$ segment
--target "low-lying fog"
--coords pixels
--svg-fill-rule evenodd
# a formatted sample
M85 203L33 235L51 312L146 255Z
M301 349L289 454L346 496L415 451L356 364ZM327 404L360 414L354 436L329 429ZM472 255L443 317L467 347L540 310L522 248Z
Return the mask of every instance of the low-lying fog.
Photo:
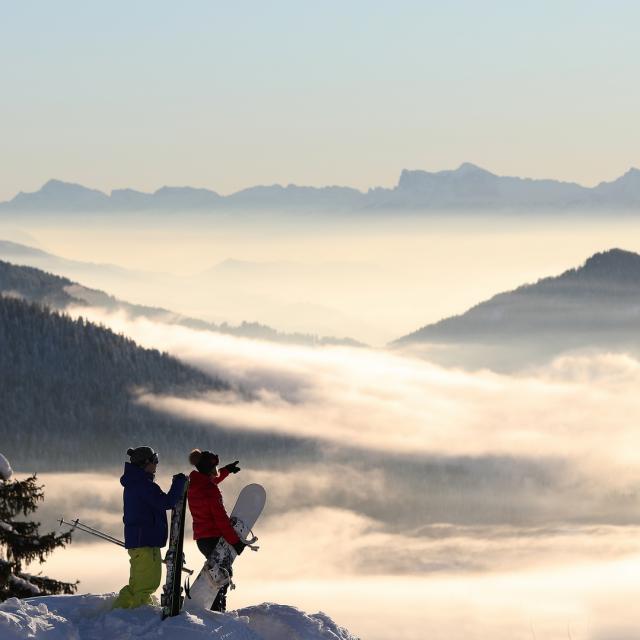
M637 637L634 603L640 594L639 500L640 476L636 462L640 433L640 362L624 354L569 355L519 376L451 370L399 354L366 349L282 346L79 309L78 313L125 333L144 346L161 348L202 369L220 375L244 391L187 398L159 397L141 393L138 399L158 411L191 415L201 422L239 430L302 435L325 443L324 460L271 470L246 468L222 486L229 506L243 484L256 480L268 489L268 506L257 529L262 549L240 558L232 607L272 600L324 611L368 640L387 640L390 619L398 639L452 638L505 640L556 637L590 640ZM43 475L48 495L40 514L50 526L58 516L79 517L121 537L119 469L107 474ZM92 543L80 534L69 549L54 556L46 568L53 574L83 580L82 590L116 590L127 580L127 556L119 548ZM188 564L197 567L201 559L192 542L187 549ZM174 470L160 467L159 482L166 487ZM215 443L185 442L185 456L192 446L215 448ZM242 460L242 450L224 454Z
M0 222L0 238L32 245L71 260L117 265L127 269L94 269L75 264L57 265L57 272L130 301L165 307L189 315L218 322L258 321L283 331L350 337L373 345L381 345L431 322L462 311L493 294L580 265L590 254L616 246L640 251L640 225L632 216L602 217L564 213L529 215L513 212L490 218L484 213L462 215L453 211L443 215L372 213L356 217L335 213L279 217L269 212L246 214L234 212L203 215L114 216L107 218L79 216L23 217L22 221Z

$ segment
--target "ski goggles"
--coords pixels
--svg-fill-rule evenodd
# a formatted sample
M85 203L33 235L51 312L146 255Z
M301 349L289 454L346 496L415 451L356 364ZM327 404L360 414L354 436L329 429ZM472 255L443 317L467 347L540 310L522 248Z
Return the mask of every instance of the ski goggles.
M148 461L154 464L158 464L159 460L158 454L156 453L154 453Z

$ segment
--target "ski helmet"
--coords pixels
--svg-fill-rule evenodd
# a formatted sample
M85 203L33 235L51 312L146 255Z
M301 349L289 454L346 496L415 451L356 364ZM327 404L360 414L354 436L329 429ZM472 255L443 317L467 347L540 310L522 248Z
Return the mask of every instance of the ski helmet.
M145 446L141 446L139 447L127 449L127 455L130 456L131 463L137 466L142 467L149 463L157 464L159 459L157 454L151 447Z

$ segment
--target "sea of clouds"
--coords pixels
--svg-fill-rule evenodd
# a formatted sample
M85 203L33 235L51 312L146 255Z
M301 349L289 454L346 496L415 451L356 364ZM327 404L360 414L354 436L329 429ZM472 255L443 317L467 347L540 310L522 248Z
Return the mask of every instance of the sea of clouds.
M308 606L299 584L301 567L339 614L342 606L329 586L338 576L365 595L373 584L412 585L435 603L448 588L467 620L478 620L479 612L463 604L468 590L484 589L494 597L483 604L483 611L502 611L500 624L481 627L496 637L532 637L524 602L516 603L509 594L543 599L532 615L538 630L562 628L566 638L566 619L574 620L573 637L596 638L613 623L607 616L600 575L625 601L637 592L624 568L638 566L640 519L638 495L640 473L634 460L640 439L640 362L622 353L568 354L518 376L444 368L402 353L381 350L335 347L316 348L265 343L78 308L74 312L129 336L145 347L158 348L231 383L231 391L185 397L158 396L139 389L138 401L158 411L190 417L203 424L248 433L278 433L319 442L322 458L272 469L245 469L222 486L228 505L246 482L262 482L268 489L268 506L259 528L264 550L246 563L246 583L256 589L268 575L273 595L285 593L293 605ZM48 491L45 518L62 506L121 536L121 489L115 476L83 474L83 478L54 474L44 476ZM415 613L404 637L412 637L418 615L451 630L456 611L443 604L439 614ZM356 631L372 614L381 595L374 590L369 600L352 600ZM543 590L540 575L550 576L566 590ZM624 615L615 622L623 634L634 624ZM470 628L466 637L488 637L481 632ZM158 481L168 485L169 472L163 469ZM414 601L414 591L397 605ZM594 624L576 627L592 616Z

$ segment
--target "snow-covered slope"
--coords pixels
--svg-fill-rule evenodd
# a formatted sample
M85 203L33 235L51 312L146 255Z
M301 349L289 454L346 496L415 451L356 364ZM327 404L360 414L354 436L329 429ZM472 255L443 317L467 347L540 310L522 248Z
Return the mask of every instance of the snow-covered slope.
M147 606L132 610L111 610L111 604L116 594L57 596L31 598L27 600L12 598L0 604L0 639L7 640L40 639L45 640L124 640L162 638L166 640L200 640L205 638L214 640L358 640L351 634L322 613L309 615L291 606L274 604L263 604L224 614L205 611L197 615L186 613L162 621L159 607Z

